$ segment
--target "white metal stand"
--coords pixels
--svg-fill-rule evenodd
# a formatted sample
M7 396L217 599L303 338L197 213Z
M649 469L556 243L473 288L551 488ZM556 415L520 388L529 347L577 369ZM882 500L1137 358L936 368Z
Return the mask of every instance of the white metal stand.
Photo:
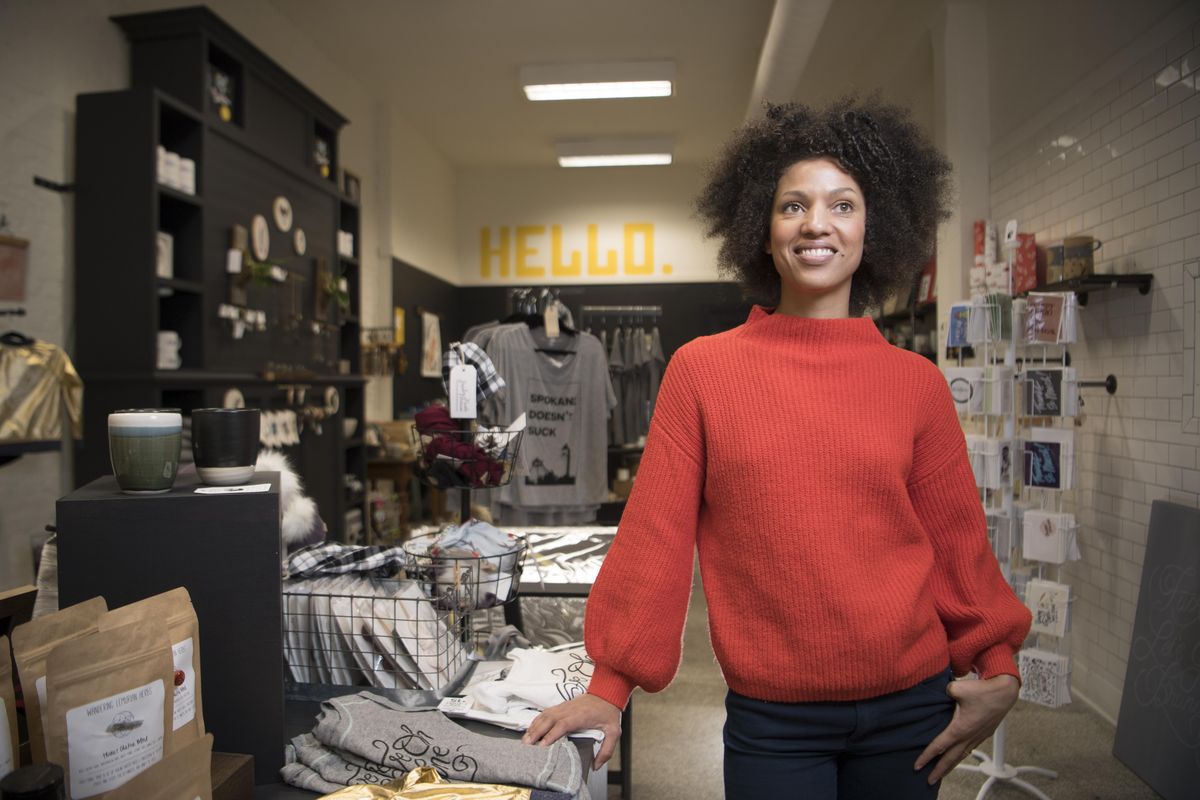
M979 764L959 764L954 769L988 776L977 795L975 800L984 800L994 785L1000 782L1006 782L1041 800L1052 800L1043 791L1018 777L1024 774L1038 775L1053 778L1057 778L1057 773L1049 769L1033 766L1013 766L1005 763L1005 748L1007 720L1002 720L993 737L993 752L991 756L980 750L972 751L971 756L979 760Z
M978 760L978 764L958 764L954 769L986 775L987 779L976 796L976 800L984 800L994 785L1001 782L1010 784L1041 800L1052 800L1049 796L1019 776L1026 774L1057 778L1056 771L1036 766L1012 766L1005 761L1007 719L1002 719L993 736L993 750L990 756L979 749L971 752L970 756ZM1015 371L1016 361L1016 342L1019 321L1015 317L1015 312L1010 312L1010 336L1004 343L1004 364ZM1016 429L1017 399L1015 385L1009 413L1003 416L1002 434L1006 440L1013 441ZM1010 522L1014 519L1012 483L1010 479L1001 491L1002 508ZM1001 570L1006 581L1011 579L1010 557L1000 559ZM991 335L982 350L984 365L989 364L992 356ZM1012 254L1010 250L1009 256L1011 277L1012 265ZM995 307L990 313L999 313L999 307ZM991 332L992 326L990 320L987 329Z

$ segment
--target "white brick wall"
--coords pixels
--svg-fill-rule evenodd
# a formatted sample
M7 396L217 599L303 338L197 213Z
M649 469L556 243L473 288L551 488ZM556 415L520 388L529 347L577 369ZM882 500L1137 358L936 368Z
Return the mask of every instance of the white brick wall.
M1072 613L1073 686L1113 719L1118 715L1135 611L1151 503L1160 498L1192 506L1200 506L1200 437L1183 432L1184 356L1184 265L1200 258L1200 12L1181 28L1160 26L1116 56L1120 62L1106 79L1082 84L1068 93L1060 114L1045 113L1045 123L992 149L990 171L992 218L1001 223L1014 217L1041 242L1084 232L1104 242L1095 268L1102 273L1152 273L1155 279L1149 296L1128 289L1092 293L1082 314L1081 342L1071 347L1072 362L1084 380L1116 374L1120 388L1112 398L1101 389L1085 389L1082 425L1076 428L1081 467L1075 501L1083 558L1063 571L1077 594Z

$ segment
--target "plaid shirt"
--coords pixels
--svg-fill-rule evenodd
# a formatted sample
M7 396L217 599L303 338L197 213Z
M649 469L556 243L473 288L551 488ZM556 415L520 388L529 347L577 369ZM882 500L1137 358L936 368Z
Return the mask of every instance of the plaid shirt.
M477 400L481 406L487 399L501 391L507 385L497 372L492 361L483 349L471 342L453 343L444 356L443 365L444 388L449 394L449 378L451 368L461 363L475 366L477 379Z
M376 577L391 577L402 571L405 565L406 557L402 547L353 546L330 542L300 549L288 559L287 566L288 578L304 578L351 573L369 573Z

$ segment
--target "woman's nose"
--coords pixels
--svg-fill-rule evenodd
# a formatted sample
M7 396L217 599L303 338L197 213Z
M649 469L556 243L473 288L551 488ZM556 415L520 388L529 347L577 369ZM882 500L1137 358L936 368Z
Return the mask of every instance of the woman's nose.
M813 208L806 211L801 220L801 231L809 235L816 236L824 235L829 232L829 223L827 215L822 213L820 209Z

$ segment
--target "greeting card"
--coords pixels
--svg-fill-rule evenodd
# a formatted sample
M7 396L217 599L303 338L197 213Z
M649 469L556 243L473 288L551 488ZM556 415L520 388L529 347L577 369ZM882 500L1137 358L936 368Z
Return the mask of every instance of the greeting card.
M1032 616L1032 631L1062 638L1067 632L1070 595L1070 585L1041 579L1032 579L1026 584L1024 596L1026 606L1030 609Z
M1021 518L1022 538L1022 554L1025 559L1049 563L1060 564L1070 560L1077 560L1079 556L1075 539L1076 525L1074 516L1068 513L1037 510L1026 510Z
M1019 652L1019 668L1022 684L1019 695L1021 699L1051 708L1057 708L1071 703L1070 686L1070 660L1068 656L1037 649L1026 649Z
M1077 416L1079 412L1078 386L1075 368L1040 368L1027 370L1022 375L1023 413L1027 416Z
M1023 444L1023 477L1025 485L1033 488L1056 489L1074 489L1074 431L1066 428L1030 428Z

